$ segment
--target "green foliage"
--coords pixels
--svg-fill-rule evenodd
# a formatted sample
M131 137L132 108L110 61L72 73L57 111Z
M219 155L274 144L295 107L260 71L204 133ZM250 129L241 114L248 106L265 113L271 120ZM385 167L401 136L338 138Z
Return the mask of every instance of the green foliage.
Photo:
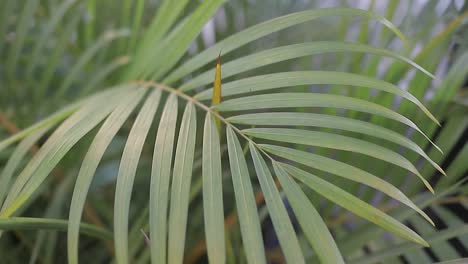
M468 227L460 216L466 213L466 187L463 180L468 169L466 135L468 127L466 92L461 89L468 73L468 52L462 44L451 57L450 43L467 37L459 30L468 16L450 3L439 18L433 3L426 4L418 15L407 13L398 28L393 22L400 4L396 1L372 1L367 10L342 7L318 9L314 0L287 7L287 15L278 15L286 1L274 1L262 10L249 1L144 1L75 1L4 0L1 5L0 30L0 253L6 263L42 262L97 263L266 263L275 261L293 263L421 263L461 259L468 248ZM215 61L222 54L222 102L214 107L205 103L212 98ZM272 13L268 19L250 13L256 9ZM387 9L385 17L374 12L379 4ZM222 19L225 25L211 31L203 25L217 25ZM212 35L219 42L211 43L200 32ZM425 21L421 29L415 19ZM437 34L427 29L442 28ZM239 26L240 19L250 26Z

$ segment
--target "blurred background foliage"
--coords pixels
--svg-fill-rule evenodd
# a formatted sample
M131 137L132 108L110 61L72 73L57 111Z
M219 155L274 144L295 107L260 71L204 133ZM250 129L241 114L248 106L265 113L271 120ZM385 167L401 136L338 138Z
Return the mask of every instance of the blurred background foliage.
M323 198L308 189L303 190L317 209L332 233L345 260L350 263L430 263L468 257L468 189L462 180L468 176L468 93L466 79L468 68L468 2L451 0L404 0L398 1L330 0L326 1L304 0L233 0L225 2L205 25L176 66L236 32L272 18L303 10L331 7L351 7L370 10L391 20L409 39L407 46L377 21L347 17L331 17L300 24L258 39L223 56L223 63L270 48L310 41L345 41L363 43L395 51L410 58L437 76L436 80L394 59L362 53L329 53L306 56L271 64L225 78L225 82L268 73L298 70L331 70L362 74L391 82L412 93L426 105L442 123L441 128L429 123L416 107L391 94L335 85L307 85L296 87L297 91L329 92L369 100L396 110L415 121L443 151L442 156L421 136L402 126L371 115L350 111L327 109L323 113L362 119L395 130L416 142L446 171L449 177L443 177L420 157L402 148L367 135L358 135L362 139L391 148L405 155L434 187L435 195L430 194L416 177L408 177L407 171L364 156L322 148L306 149L348 163L380 176L400 189L431 217L435 223L433 227L412 211L377 191L358 183L346 181L324 171L312 170L324 178L395 217L417 232L429 242L431 248L423 248L392 235ZM132 66L160 3L154 0L83 0L2 0L0 6L0 136L2 140L80 99L128 79L128 68ZM67 261L65 233L54 230L37 230L46 227L37 223L16 225L1 219L0 228L9 229L0 239L1 263L63 263ZM83 158L97 130L80 140L52 172L36 198L20 214L29 217L67 219L74 182ZM122 153L132 123L127 121L108 148L93 180L84 211L83 221L91 224L89 233L96 233L92 226L99 227L105 237L112 228L115 183ZM151 169L152 147L145 145L139 162L130 211L130 249L137 263L149 262L149 251L143 233L147 232L148 173ZM204 238L200 167L196 162L190 193L190 205L185 252L185 263L206 263L207 259ZM229 183L223 186L227 253L227 263L245 263L245 255L236 214L234 191ZM257 182L254 183L267 259L271 263L283 263L284 259ZM80 236L79 259L84 263L108 263L115 254L111 240L97 239L92 236ZM318 262L317 257L299 228L288 201L284 200L296 229L307 264ZM172 84L175 88L195 76L213 68L214 64L207 64ZM189 1L176 22L174 28L203 1ZM4 170L15 148L5 148L0 153L0 169ZM31 149L32 154L46 141L51 132L46 132ZM54 223L48 228L66 230L66 224ZM229 170L223 170L223 181L230 182ZM148 138L156 138L156 127L151 128ZM195 91L200 92L210 86L199 86ZM18 167L24 167L27 162L25 158ZM352 132L340 132L344 135L357 135Z

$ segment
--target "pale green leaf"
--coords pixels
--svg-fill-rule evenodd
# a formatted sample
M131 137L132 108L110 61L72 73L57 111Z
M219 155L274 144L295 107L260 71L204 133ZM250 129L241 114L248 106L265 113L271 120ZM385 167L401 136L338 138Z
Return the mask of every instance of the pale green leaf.
M23 140L21 142L16 148L14 152L12 153L0 175L0 204L2 204L5 197L8 189L10 186L11 180L14 173L27 153L36 142L41 137L49 130L51 126L49 125L38 130L34 132L28 136Z
M150 215L149 220L151 245L150 243L151 253L151 259L152 263L166 263L167 237L167 213L169 194L169 189L175 133L178 111L177 102L177 98L175 94L171 94L166 102L159 126L154 147L151 175L150 192Z
M310 244L311 244L322 263L344 263L343 258L334 240L322 218L296 182L275 162L273 165L275 172L299 222Z
M222 189L222 171L220 147L220 139L215 121L211 114L207 113L204 124L202 173L203 177L203 198L204 220L208 257L209 263L225 263L226 252L224 230L224 217Z
M95 98L100 98L107 97L111 95L119 92L126 88L126 86L115 86L117 87L112 87L104 91L83 99L71 104L64 108L39 121L27 128L5 139L0 142L0 152L12 144L18 141L27 136L35 131L47 126L56 124L61 121L73 114L78 108L84 104L97 99Z
M322 84L343 85L347 85L359 87L371 88L387 92L404 98L412 102L416 105L431 119L436 123L439 124L437 120L423 104L415 97L408 92L399 88L393 84L380 80L356 74L343 72L323 71L297 71L293 72L287 72L270 74L252 77L224 84L223 87L223 96L254 92L278 88L300 85ZM211 96L212 90L207 90L201 96L206 100Z
M146 90L141 89L136 93L127 97L126 101L122 101L118 107L111 113L97 133L86 155L83 160L75 185L70 206L69 219L69 224L67 234L68 263L78 263L78 240L79 226L88 191L97 168L107 148L119 130L140 101Z
M229 125L226 129L230 166L231 170L237 208L242 236L243 244L248 263L266 263L265 255L264 254L265 250L263 244L260 222L257 211L254 194L246 161L241 147L239 141L232 128Z
M386 194L400 202L415 210L429 222L433 225L434 224L430 217L419 208L402 192L391 184L368 172L358 168L339 161L311 153L284 147L272 145L263 145L262 143L261 148L273 154L308 166L314 168L331 173L344 178L370 186Z
M132 92L133 85L116 92L110 96L104 97L105 94L95 97L82 107L69 118L55 131L23 170L17 178L10 191L2 208L1 216L7 217L11 215L23 205L32 195L46 178L50 172L70 149L84 136L100 122L122 102L128 94Z
M171 191L169 224L168 243L168 263L183 263L184 250L186 231L188 213L190 186L192 175L192 171L194 159L194 150L195 150L197 122L196 117L196 110L193 104L188 103L184 112L177 142Z
M178 30L179 34L170 34L159 46L156 52L146 53L139 61L138 60L133 68L137 70L133 70L129 76L130 78L134 77L158 79L174 66L187 50L187 48L199 33L202 27L212 16L217 9L225 0L207 0L202 2L196 7L195 11L188 16L187 20ZM139 69L144 74L138 74Z
M400 154L391 150L366 141L350 137L323 132L297 129L273 128L254 128L242 130L246 134L254 137L277 141L284 142L309 145L348 151L359 153L385 161L396 165L410 171L419 177L430 191L433 192L432 188L428 181L424 179L412 163Z
M214 106L213 108L222 112L234 111L282 108L313 107L327 107L347 109L369 113L375 115L379 115L403 123L419 132L429 141L431 141L411 120L389 109L374 103L359 99L338 95L314 93L277 93L273 94L269 94L257 95L227 100L218 105Z
M362 217L389 231L398 235L403 238L427 247L429 246L425 240L423 239L416 233L404 225L388 215L339 188L323 180L316 176L286 164L281 164L291 175L298 179L315 191L329 200L354 213L357 215Z
M122 155L117 178L114 206L114 237L116 253L116 263L128 263L130 260L128 254L128 224L131 196L133 189L133 185L141 153L148 133L158 107L161 93L160 89L154 89L151 94L145 102L138 115L131 129Z
M296 234L279 192L275 185L273 178L266 163L251 141L249 146L254 164L256 173L260 183L268 210L270 216L283 253L288 263L305 263L303 254L302 254Z
M223 77L226 78L242 72L279 62L316 54L346 52L357 52L391 57L399 60L404 61L428 75L435 77L423 68L406 57L391 51L367 45L356 43L329 41L318 41L314 42L295 44L266 50L228 62L223 65ZM180 88L186 91L211 83L212 75L212 69L201 74L182 85ZM200 100L205 98L209 92L205 91L199 95ZM338 80L330 79L331 83ZM351 80L349 85L353 85L353 80ZM236 91L229 91L230 94ZM324 81L316 80L320 83ZM327 79L324 75L324 79Z
M194 57L177 69L172 72L164 81L166 83L171 83L192 72L202 67L211 61L217 58L220 50L223 50L224 55L250 42L272 33L303 23L319 18L333 16L361 16L374 19L378 21L390 29L398 36L405 41L403 34L388 20L374 13L365 10L345 8L327 8L323 9L308 10L290 14L273 19L256 25L246 29L236 34L230 36Z
M399 134L389 129L371 123L344 117L311 113L291 112L276 112L272 113L263 113L247 114L230 117L227 120L232 123L252 125L285 126L307 126L338 129L364 134L371 136L376 137L390 141L407 148L422 156L444 175L445 173L440 166L436 163L415 143L406 137Z

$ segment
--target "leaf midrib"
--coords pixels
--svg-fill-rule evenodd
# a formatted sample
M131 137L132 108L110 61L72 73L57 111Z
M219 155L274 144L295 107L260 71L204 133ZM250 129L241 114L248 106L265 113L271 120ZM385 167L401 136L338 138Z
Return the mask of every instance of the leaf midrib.
M261 148L258 144L245 134L238 128L217 112L210 107L206 105L187 94L177 89L164 84L152 81L134 81L134 83L149 87L153 87L158 88L175 95L188 102L191 102L198 107L207 112L211 114L217 118L227 126L231 127L235 132L241 136L250 143L252 143L255 147L258 150L272 161L275 161L268 153Z

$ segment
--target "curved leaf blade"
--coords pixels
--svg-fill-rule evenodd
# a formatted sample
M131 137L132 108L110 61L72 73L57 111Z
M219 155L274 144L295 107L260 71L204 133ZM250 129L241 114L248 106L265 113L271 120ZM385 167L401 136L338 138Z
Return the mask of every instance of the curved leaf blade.
M418 212L422 216L430 223L434 226L433 222L427 214L418 207L403 193L400 190L389 183L366 171L339 161L311 153L281 146L261 144L261 147L268 152L273 154L307 166L331 173L344 178L367 185L388 195L398 201L404 204Z
M78 174L73 192L69 215L69 224L67 234L67 241L68 263L78 263L78 252L79 228L82 213L85 203L87 194L96 170L107 148L119 130L140 101L144 94L145 89L139 89L139 91L129 96L111 113L97 133L89 149L84 158Z
M301 181L315 191L329 200L358 215L403 238L421 245L427 247L429 246L426 241L413 231L393 218L361 200L337 187L323 180L316 176L294 167L286 164L280 163L280 166L284 168L289 173L296 178Z
M442 168L435 162L415 143L406 137L392 130L371 123L344 117L312 113L290 112L274 112L272 113L260 113L239 115L227 118L227 121L238 124L244 124L258 126L264 125L271 126L307 126L328 128L344 130L363 134L387 140L409 149L422 156L440 172L445 175L446 175Z
M343 258L334 240L322 218L296 182L274 161L273 165L275 172L279 180L299 222L310 244L314 249L315 252L318 256L322 263L344 263ZM314 224L310 224L311 221Z
M237 59L228 62L223 65L223 77L226 78L242 72L279 62L311 55L327 53L350 52L358 52L390 57L407 63L433 78L435 78L432 74L408 58L392 51L358 43L331 41L317 41L315 42L303 43L284 46L262 51ZM212 69L201 74L182 85L181 89L187 91L210 83ZM205 99L207 91L205 91L198 97Z
M322 84L339 85L347 85L375 89L387 92L404 98L410 101L419 107L431 120L440 125L436 118L430 112L418 99L408 92L388 82L357 74L343 72L327 71L297 71L293 72L287 72L270 74L252 77L224 84L223 89L223 96L233 95L279 88L300 85ZM205 99L212 93L212 89L203 92L200 96Z
M6 164L0 175L0 205L2 204L7 193L7 191L10 186L11 180L14 173L30 149L42 136L46 132L50 129L50 125L37 130L28 136L18 145Z
M420 174L413 164L400 154L391 150L370 142L350 137L334 134L324 132L312 131L297 129L269 128L255 128L251 129L246 129L242 131L248 135L259 138L289 143L302 144L348 151L359 153L388 162L403 168L413 173L419 177L430 191L433 192L432 188L428 181Z
M27 128L7 138L0 142L0 152L12 144L22 139L35 131L40 129L49 125L53 125L65 119L70 116L74 113L83 105L97 98L101 98L110 96L126 88L126 86L116 86L118 87L111 88L79 101L68 106L39 121Z
M229 37L219 42L196 56L171 73L163 82L166 83L172 83L189 73L194 71L205 65L216 58L222 48L224 55L233 50L259 38L292 26L323 17L332 16L361 16L374 19L378 21L387 27L405 42L406 41L402 33L398 30L396 26L386 19L374 13L365 10L346 8L325 8L327 9L310 10L294 13L283 16L255 25Z
M265 197L265 201L278 238L287 263L305 263L304 257L301 251L297 237L279 192L275 185L273 178L266 163L254 145L250 141L249 146L255 169L263 192Z
M355 98L337 95L314 93L276 93L274 94L266 94L250 96L223 101L222 103L213 107L213 108L222 112L249 110L257 110L262 109L309 107L327 107L347 109L379 115L403 123L421 133L428 141L435 145L419 128L419 127L410 120L400 114L382 106L368 101Z
M124 148L117 178L114 205L114 237L117 263L129 263L128 246L128 222L131 198L132 190L138 164L144 144L158 107L161 94L160 89L155 89L146 100L137 117L131 129Z
M103 104L103 96L96 97L92 100L83 106L63 123L52 135L46 142L23 170L17 178L10 191L3 206L1 216L6 217L11 215L23 205L32 195L46 178L50 172L73 146L111 112L116 108L125 97L132 93L131 86L117 92L105 98L107 103ZM35 178L31 178L33 174Z

